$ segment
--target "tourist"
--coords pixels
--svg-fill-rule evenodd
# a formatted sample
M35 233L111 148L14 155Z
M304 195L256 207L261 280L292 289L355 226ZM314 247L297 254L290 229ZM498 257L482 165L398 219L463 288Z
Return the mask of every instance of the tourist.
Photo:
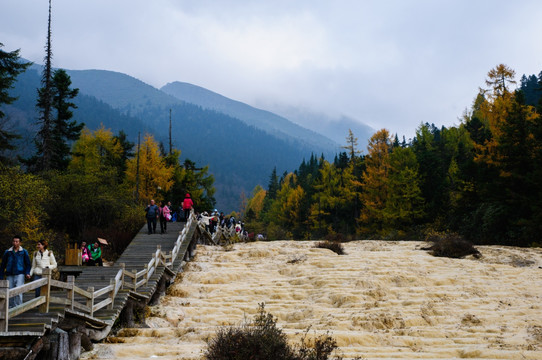
M94 244L90 245L89 248L90 255L90 259L88 263L89 266L96 266L96 264L99 266L103 266L102 253L102 251L100 245L98 241L95 241Z
M87 265L90 259L90 254L89 250L85 241L82 241L80 250L81 250L82 265Z
M187 221L190 215L190 213L193 208L193 202L189 193L186 193L185 198L182 204L183 211L184 213L184 217L185 221Z
M173 209L172 205L170 201L168 201L167 206L169 212L168 214L170 215L166 215L166 220L169 222L174 222L175 220L174 221L173 217L175 213Z
M25 279L30 279L31 264L29 254L21 245L22 240L21 236L17 235L12 238L12 247L5 251L2 258L2 263L0 267L0 274L3 278L5 276L9 283L9 289L24 285ZM23 300L23 295L21 294L9 299L9 308L16 306L21 305Z
M52 251L48 250L48 245L47 241L43 240L39 240L37 243L37 251L33 255L32 266L30 272L30 276L33 276L33 280L37 280L42 278L43 269L48 268L52 270L57 268L57 264L56 260ZM41 288L35 288L35 296L39 298Z
M214 209L210 222L210 233L213 234L216 230L218 223L219 219L219 215L217 209Z
M167 205L165 205L163 201L160 202L159 211L159 218L160 224L161 234L167 233L167 220L171 218L170 211Z
M156 231L157 220L159 216L159 209L154 200L150 199L150 204L145 209L148 228L148 233L149 235L157 232Z

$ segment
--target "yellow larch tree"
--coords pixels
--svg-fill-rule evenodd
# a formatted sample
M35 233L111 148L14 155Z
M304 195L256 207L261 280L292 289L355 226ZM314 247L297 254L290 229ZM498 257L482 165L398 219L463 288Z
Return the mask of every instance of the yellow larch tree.
M369 231L381 231L385 218L384 210L386 205L386 200L388 196L388 174L390 166L390 158L391 140L389 131L385 129L381 129L374 134L370 139L367 147L368 153L365 159L366 164L366 168L362 176L362 182L363 190L361 194L362 207L359 219L360 229L362 232Z
M267 191L263 189L259 184L254 189L252 193L252 197L248 201L246 207L244 211L245 214L252 213L256 219L260 219L263 210L264 200L266 196Z
M297 182L297 176L293 173L289 173L284 178L276 197L271 206L270 213L273 224L292 231L288 233L288 238L299 238L303 235L301 229L306 222L305 209L303 205L303 202L305 198L305 192Z
M112 181L116 180L115 172L117 171L114 165L121 159L123 150L119 142L115 141L113 134L110 129L106 129L103 125L94 132L86 128L82 131L80 138L75 143L72 150L73 155L69 167L70 170L88 175L100 176L105 179L109 178Z
M174 168L166 163L165 158L161 156L158 144L152 135L146 134L143 142L139 150L139 154L136 153L135 157L128 161L126 175L126 180L134 189L139 179L139 199L145 202L151 199L160 200L164 200L158 198L160 191L168 191L173 184L173 178ZM139 156L139 176L137 166L138 158Z

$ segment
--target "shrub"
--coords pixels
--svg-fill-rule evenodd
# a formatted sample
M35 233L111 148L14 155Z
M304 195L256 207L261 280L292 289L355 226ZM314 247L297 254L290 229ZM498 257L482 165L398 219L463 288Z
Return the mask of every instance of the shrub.
M275 318L264 310L264 304L260 304L259 311L255 317L253 322L236 327L231 327L221 328L217 333L215 337L208 342L208 346L204 358L208 360L222 360L269 359L295 359L293 352L287 342L286 336L281 329L277 328Z
M421 249L424 250L428 250L434 256L441 257L460 258L468 255L472 255L477 258L481 257L480 253L471 243L467 241L461 236L457 234L451 234L431 233L426 237L426 241L433 242L432 246Z
M265 313L265 306L262 302L259 306L259 310L253 321L237 327L231 327L221 328L214 337L208 341L204 359L209 360L244 360L248 359L269 360L327 360L331 354L337 347L336 341L328 334L323 335L313 340L307 340L308 329L298 345L293 347L288 344L286 336L282 330L277 327L276 319L269 313ZM332 359L339 360L343 357L337 356Z
M339 255L343 255L345 254L344 249L341 243L334 241L321 241L316 244L317 249L318 248L325 248L333 251Z

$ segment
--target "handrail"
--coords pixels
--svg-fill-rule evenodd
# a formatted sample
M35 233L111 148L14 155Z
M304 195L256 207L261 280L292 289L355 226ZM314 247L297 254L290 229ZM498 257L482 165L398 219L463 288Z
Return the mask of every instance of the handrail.
M161 265L168 269L176 260L184 243L190 241L189 246L195 246L195 239L187 239L190 227L197 221L195 215L191 214L185 226L176 240L172 251L168 254L164 253L159 246L151 256L151 260L146 264L143 270L126 270L124 264L120 264L119 270L108 286L95 290L92 286L85 290L75 285L74 276L69 276L66 282L51 279L52 269L44 269L42 278L11 289L7 280L0 280L0 332L7 332L9 319L39 306L41 312L49 312L49 303L61 304L72 310L76 309L88 313L92 316L97 311L107 306L113 307L115 297L121 289L125 287L136 292L142 286L146 285L151 277ZM41 287L41 296L35 298L13 308L9 309L9 299L20 294L37 289ZM51 288L65 290L68 295L64 298L51 295ZM75 300L74 294L80 295L83 299L84 303ZM104 295L108 296L104 299L96 300Z

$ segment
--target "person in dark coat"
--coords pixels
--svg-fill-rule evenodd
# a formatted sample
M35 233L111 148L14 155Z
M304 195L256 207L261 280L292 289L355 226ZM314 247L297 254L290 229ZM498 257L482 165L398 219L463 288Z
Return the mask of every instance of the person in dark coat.
M22 238L18 234L12 238L12 247L5 251L2 258L2 263L0 267L0 275L8 280L10 289L23 285L25 284L25 279L30 279L31 264L29 255L26 249L22 248L21 244ZM21 294L9 299L9 308L16 306L21 305L23 301L23 295Z
M159 216L159 209L154 200L150 200L150 203L145 210L148 228L148 234L156 233L157 220Z

